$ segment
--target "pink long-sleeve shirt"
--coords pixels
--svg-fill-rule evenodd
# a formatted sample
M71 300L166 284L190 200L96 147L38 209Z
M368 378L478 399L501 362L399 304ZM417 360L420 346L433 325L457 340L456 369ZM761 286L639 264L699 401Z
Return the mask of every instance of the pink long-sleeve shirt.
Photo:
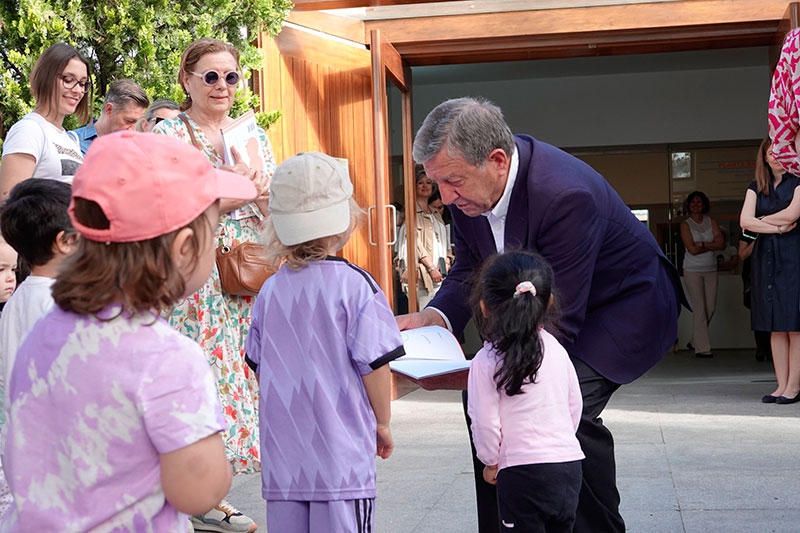
M508 396L503 389L497 390L494 375L501 356L487 342L471 362L468 384L468 411L472 421L471 427L478 458L486 465L498 465L499 469L518 465L565 462L583 459L584 455L575 434L580 420L582 401L577 375L566 351L552 335L542 329L540 333L544 351L543 360L535 382L522 385L523 394Z

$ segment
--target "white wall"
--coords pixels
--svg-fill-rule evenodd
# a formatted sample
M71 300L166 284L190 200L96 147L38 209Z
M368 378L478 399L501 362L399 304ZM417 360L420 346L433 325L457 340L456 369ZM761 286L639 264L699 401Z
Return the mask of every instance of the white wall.
M562 147L626 145L752 139L758 139L766 133L766 114L770 80L765 51L746 48L745 57L739 66L729 51L718 69L708 52L669 54L669 65L664 65L666 53L633 57L622 73L618 59L609 65L614 72L603 73L603 63L611 58L582 59L569 74L569 68L559 68L555 75L548 75L552 68L523 79L496 79L496 65L476 65L465 82L442 74L447 67L440 67L438 76L415 75L413 96L415 131L432 108L446 99L463 96L482 96L500 105L513 131L531 134L540 139ZM677 59L685 59L685 68L675 64ZM569 67L571 60L558 60ZM522 71L530 62L519 64ZM582 75L587 70L592 70L592 75ZM486 75L481 77L481 69L486 69Z

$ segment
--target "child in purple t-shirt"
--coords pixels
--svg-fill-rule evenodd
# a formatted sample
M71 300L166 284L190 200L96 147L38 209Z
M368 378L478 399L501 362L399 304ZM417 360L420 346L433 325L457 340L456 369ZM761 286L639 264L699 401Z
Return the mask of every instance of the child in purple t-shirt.
M230 487L231 473L220 434L224 424L212 374L198 345L173 330L159 315L159 311L198 289L210 274L215 258L213 239L221 198L252 199L257 191L246 177L216 169L190 145L156 135L125 131L98 138L74 179L69 213L74 227L83 237L51 288L56 307L36 324L19 349L9 384L10 407L3 461L15 503L2 531L187 531L187 515L203 514L220 501Z
M581 461L584 457L576 435L582 408L582 398L576 373L567 352L543 326L553 301L552 290L554 276L550 267L540 256L524 251L516 251L494 256L484 265L473 292L474 314L476 324L486 342L471 363L468 384L468 410L477 457L485 464L483 475L486 482L496 486L501 531L572 532L582 477Z
M353 188L345 166L322 153L303 153L287 160L277 167L270 186L270 213L265 229L267 251L284 264L263 286L253 306L251 328L246 344L247 362L259 376L261 392L259 409L262 462L262 495L267 501L267 527L270 532L317 531L354 532L374 531L375 455L388 459L394 447L390 429L390 373L388 362L404 354L400 332L384 295L370 274L334 254L346 244L362 212L352 198Z

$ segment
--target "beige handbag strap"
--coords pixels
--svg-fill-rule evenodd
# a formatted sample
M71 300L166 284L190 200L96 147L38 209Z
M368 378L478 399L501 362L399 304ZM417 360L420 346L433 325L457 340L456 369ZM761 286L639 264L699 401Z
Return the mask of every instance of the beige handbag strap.
M202 151L203 147L199 143L196 138L194 131L194 129L190 123L187 115L183 111L177 116L185 125L187 129L191 139L192 144L198 149Z

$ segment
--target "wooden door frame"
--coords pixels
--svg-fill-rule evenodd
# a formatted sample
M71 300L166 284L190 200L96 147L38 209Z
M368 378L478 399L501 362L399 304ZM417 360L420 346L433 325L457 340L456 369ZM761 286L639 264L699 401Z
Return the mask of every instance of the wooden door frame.
M408 286L415 287L417 283L414 256L415 245L414 232L407 229L415 227L414 190L414 168L411 150L413 121L411 110L411 71L397 51L380 30L375 29L370 32L370 48L372 55L373 103L374 114L376 187L377 206L376 213L377 242L379 249L389 250L387 237L389 233L385 207L389 202L389 192L385 187L390 181L390 164L388 152L389 137L388 128L388 105L386 87L388 79L401 90L402 96L403 178L405 193L405 202ZM393 268L387 254L380 254L388 262L384 271L384 263L380 264L381 276L387 275L386 279L378 280L391 300L393 284ZM408 289L409 309L415 309L417 302L416 291Z
M780 55L783 42L786 35L790 30L800 26L800 3L796 2L791 2L787 7L783 17L778 26L769 49L769 53L770 71L773 71Z
M371 29L381 29L409 66L461 64L466 63L680 51L771 45L789 3L785 0L700 0L526 10L509 12L460 14L361 21L311 10L327 3L326 9L331 9L338 0L299 0L287 20L367 45ZM372 7L380 5L425 3L397 0L365 1L347 1L348 7Z

